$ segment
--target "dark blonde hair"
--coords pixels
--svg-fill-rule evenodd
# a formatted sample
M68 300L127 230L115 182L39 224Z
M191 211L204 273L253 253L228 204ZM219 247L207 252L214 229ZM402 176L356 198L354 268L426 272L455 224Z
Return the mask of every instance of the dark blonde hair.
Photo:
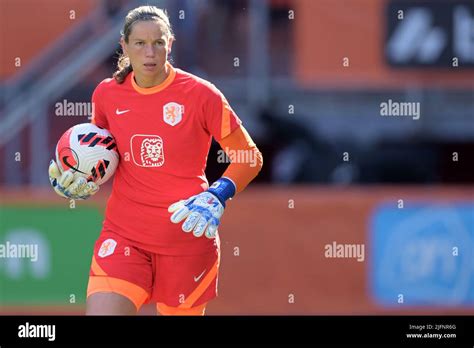
M140 6L128 12L128 13L125 19L124 27L121 33L122 37L127 44L134 24L139 21L154 21L161 20L167 27L168 31L168 35L174 38L174 36L167 11L154 6ZM123 52L119 57L117 65L117 70L112 77L120 84L123 83L128 74L134 69L131 66L129 57Z

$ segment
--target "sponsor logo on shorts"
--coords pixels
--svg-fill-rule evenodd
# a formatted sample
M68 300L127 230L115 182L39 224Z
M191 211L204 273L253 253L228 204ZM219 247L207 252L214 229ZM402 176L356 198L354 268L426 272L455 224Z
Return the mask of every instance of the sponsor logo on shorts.
M99 250L98 255L99 257L103 258L112 254L113 254L115 249L117 245L117 243L115 240L111 239L106 239L102 244Z
M194 281L197 282L201 279L201 277L205 274L206 270L204 270L200 275L196 277L195 275L194 277Z

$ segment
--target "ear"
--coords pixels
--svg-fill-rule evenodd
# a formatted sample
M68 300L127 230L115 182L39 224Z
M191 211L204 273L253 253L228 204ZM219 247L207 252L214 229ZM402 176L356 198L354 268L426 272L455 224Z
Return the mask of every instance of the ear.
M127 55L128 55L126 47L126 43L123 37L121 37L120 40L120 44L122 48L124 54Z
M174 39L171 35L168 40L168 54L171 54L172 47L174 40Z

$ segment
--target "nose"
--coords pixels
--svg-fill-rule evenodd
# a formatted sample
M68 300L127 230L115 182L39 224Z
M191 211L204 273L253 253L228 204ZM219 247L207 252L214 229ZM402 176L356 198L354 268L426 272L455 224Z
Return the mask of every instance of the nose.
M145 47L145 53L146 57L154 57L155 55L155 50L153 45L151 44L147 44Z

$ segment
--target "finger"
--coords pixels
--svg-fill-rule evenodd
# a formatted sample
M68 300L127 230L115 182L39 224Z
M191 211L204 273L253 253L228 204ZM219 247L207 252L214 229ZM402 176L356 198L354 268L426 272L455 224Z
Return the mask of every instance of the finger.
M168 207L168 212L171 213L175 212L176 211L182 207L184 206L184 200L181 200L172 204Z
M61 172L59 168L54 160L51 160L50 163L48 170L48 173L51 178L53 178L57 179L61 176Z
M78 195L85 187L87 184L87 180L83 177L79 177L71 183L65 191L66 194L74 195Z
M80 193L83 196L93 195L98 191L100 187L96 183L91 181L92 182L88 182Z
M192 231L195 226L199 220L201 216L199 213L195 212L193 212L188 216L186 220L183 224L182 228L184 232L188 232Z
M72 171L70 170L63 172L59 179L58 180L58 184L61 188L66 189L72 182L74 178L74 175Z
M174 223L178 223L182 221L184 219L190 214L190 210L185 206L182 206L178 211L174 212L170 219Z
M57 179L53 177L49 176L49 180L52 187L55 189L57 188Z
M205 233L206 237L210 239L215 238L217 230L217 225L210 223Z
M201 237L206 229L209 223L208 219L207 221L202 215L199 220L193 230L193 232L194 236L199 237Z
M77 191L76 196L80 197L82 199L87 199L98 191L99 187L98 186L94 186L89 182L80 190Z
M71 195L71 197L70 198L74 200L87 200L85 199L89 198L89 196L83 197L85 196L77 195Z
M80 194L80 193L85 187L87 183L87 181L86 179L82 177L79 177L73 181L68 187L65 191L68 194L76 196Z
M56 193L60 196L64 198L71 198L65 194L65 193L58 189L57 185L55 186L53 186ZM54 180L56 180L55 178Z
M187 199L182 203L187 206L194 202L196 199L198 195L193 195L195 196L192 196Z

